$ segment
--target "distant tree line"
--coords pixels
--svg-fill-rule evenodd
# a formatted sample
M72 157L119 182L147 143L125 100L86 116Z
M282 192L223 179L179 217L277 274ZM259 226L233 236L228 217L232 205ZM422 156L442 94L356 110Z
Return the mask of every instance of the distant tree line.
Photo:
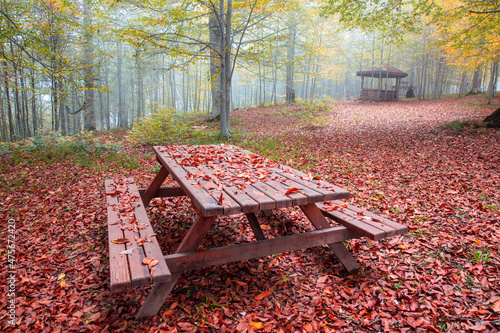
M432 3L404 0L400 9L388 8L385 1L366 0L364 4L374 10L358 12L350 1L212 1L115 1L85 0L60 1L6 0L0 3L0 141L11 142L35 136L47 129L67 136L85 130L107 130L130 127L139 118L168 109L178 112L193 112L221 122L221 134L230 137L229 118L231 108L331 99L356 99L359 95L360 82L355 72L384 64L409 72L399 91L403 96L411 86L417 99L439 99L445 94L455 93L460 96L487 92L491 102L498 79L498 24L498 13L492 10L493 2L464 1L440 7ZM461 19L464 29L450 28Z

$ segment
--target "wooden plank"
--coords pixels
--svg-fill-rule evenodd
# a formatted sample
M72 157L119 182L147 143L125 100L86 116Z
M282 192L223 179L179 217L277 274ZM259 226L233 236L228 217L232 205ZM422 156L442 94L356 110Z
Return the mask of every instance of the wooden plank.
M131 254L121 256L127 257L129 263L129 267L132 287L139 286L147 285L151 283L151 279L150 274L148 267L142 264L142 260L146 257L143 248L137 245L134 238L138 236L136 232L132 230L133 225L131 223L125 222L123 232L124 238L128 239L131 243L125 243L127 250L133 249ZM130 191L129 184L130 182L134 182L132 178L129 178L124 181L127 186L128 193L125 193L131 197L136 196L136 201L141 201L138 193L134 193ZM129 204L133 205L132 202Z
M168 170L173 179L177 181L177 182L183 190L190 198L194 207L197 209L202 216L216 216L224 213L223 207L219 205L215 199L202 188L197 187L193 180L187 179L187 171L179 165L178 165L176 161L168 157L164 156L155 148L155 152L157 155L159 160Z
M163 166L162 166L157 175L156 175L151 183L142 195L142 200L144 204L144 206L148 206L150 202L155 196L157 191L160 187L168 175L169 173L167 169Z
M277 202L271 197L262 192L256 187L252 185L247 185L247 186L244 191L250 197L257 202L259 206L259 210L269 210L276 209L277 207ZM251 210L250 212L256 212L252 210Z
M154 196L154 198L173 197L186 196L186 194L182 189L181 187L160 187L157 191ZM145 188L138 189L141 197L146 190Z
M293 206L293 199L289 197L284 195L284 193L280 193L280 191L262 182L259 181L252 184L251 186L255 188L259 192L273 199L276 203L276 207L270 208L268 209L277 209L282 208L289 207Z
M241 244L222 247L199 252L183 252L171 255L164 256L165 259L172 272L176 273L188 270L246 260L253 258L257 258L269 255L297 250L318 246L330 243L342 242L356 235L343 226L335 227L299 234Z
M241 212L246 213L252 213L260 211L260 207L262 206L266 207L266 203L270 203L271 205L275 206L275 201L265 195L258 199L252 196L247 193L247 189L250 184L245 183L246 187L245 189L240 189L236 186L226 185L228 184L223 185L223 189L228 196L229 196L239 204L241 208ZM226 175L231 175L235 178L238 178L236 173L231 167L231 165L222 164ZM206 166L205 166L200 169L208 175L213 176L219 178L219 176L215 170ZM222 179L221 182L224 183L225 179ZM261 200L265 198L268 200ZM228 215L227 213L224 214Z
M307 195L310 199L309 203L328 200L343 199L347 199L350 195L348 191L323 180L323 186L319 188L319 181L317 180L306 181L301 178L308 178L309 176L302 172L285 165L279 165L279 167L270 168L274 173L294 183L289 186L299 188L294 184L298 184L302 185L303 190L302 192ZM240 152L250 155L257 155L247 150L243 149Z
M242 190L234 186L222 186L226 194L240 205L242 213L251 213L259 211L259 206L260 208L259 202L254 199L247 194L245 190Z
M265 235L264 235L257 218L255 214L256 213L247 213L246 216L250 226L255 236L258 241L266 239Z
M315 191L321 192L324 196L320 201L335 200L342 199L346 199L350 197L350 193L346 190L332 184L326 181L314 180L304 180L303 178L307 179L310 176L298 170L295 170L285 165L281 165L282 171L275 171L284 177L291 179L306 186ZM322 183L321 188L320 185L321 181Z
M351 216L347 215L342 212L337 210L329 211L324 209L325 206L319 203L318 206L324 216L328 217L352 230L356 231L362 235L374 240L378 240L386 237L387 233L384 229L378 228L357 219Z
M139 228L140 238L151 240L143 243L142 247L146 256L150 258L155 258L159 260L159 263L151 269L151 278L154 283L166 282L171 280L171 274L165 262L161 259L163 255L150 222L142 200L139 200L139 191L132 179L128 186L130 193L137 194L138 198L135 208L135 216L137 221L137 225L145 228ZM142 264L142 259L140 265L144 267L147 265ZM141 246L137 245L138 249ZM131 268L132 273L134 272Z
M105 182L105 188L107 204L107 215L108 237L109 260L110 264L110 289L114 292L128 289L131 285L130 273L128 263L127 256L121 255L122 251L126 250L125 244L116 244L111 242L114 240L124 238L123 232L117 225L120 221L117 210L117 198L111 193L115 193L113 185L114 181L108 178Z
M150 273L148 267L142 264L142 260L146 257L144 251L142 247L138 246L135 240L136 234L133 230L124 229L124 234L125 238L132 242L126 245L127 250L133 249L131 254L125 255L121 255L128 258L131 280L131 284L133 287L137 286L141 286L151 284L151 280Z
M278 191L282 194L285 195L291 199L292 199L292 204L290 205L294 206L303 205L309 203L309 199L306 195L299 192L293 192L289 194L286 194L288 190L295 186L293 186L289 187L277 181L273 180L267 180L264 184L268 185Z
M387 232L387 236L392 236L409 232L407 226L394 222L382 216L376 214L367 210L359 208L355 206L346 203L342 201L333 201L332 203L340 206L347 205L346 214L352 215L359 219L361 218L364 222L372 225L376 227L384 228ZM364 216L371 218L373 220L362 218Z
M242 209L238 202L234 200L224 191L224 187L222 185L222 190L218 190L218 184L216 184L211 180L204 179L199 177L193 180L202 186L206 191L210 195L218 202L221 193L223 193L223 198L222 202L223 212L224 215L231 215L241 213ZM184 167L185 170L195 175L199 172L203 173L207 177L211 177L211 169L204 167Z

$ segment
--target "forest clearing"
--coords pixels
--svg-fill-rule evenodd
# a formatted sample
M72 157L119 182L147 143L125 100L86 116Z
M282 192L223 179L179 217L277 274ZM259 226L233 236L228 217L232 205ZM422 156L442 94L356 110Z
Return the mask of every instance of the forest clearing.
M239 109L230 113L234 137L228 142L324 179L351 192L350 202L408 226L410 233L376 242L365 238L348 241L348 246L362 268L349 276L325 246L196 270L181 278L157 316L137 322L132 316L144 301L146 287L119 293L110 293L104 179L131 177L140 185L148 184L158 169L149 144L131 144L127 132L94 132L78 137L45 137L3 146L0 183L0 209L5 223L1 231L3 245L0 252L7 259L7 233L15 228L15 260L2 269L2 280L6 281L11 271L15 271L16 327L9 325L8 308L3 306L0 313L2 331L146 332L313 332L436 331L453 332L476 331L494 332L500 330L500 134L497 129L483 127L481 121L498 107L500 100L495 97L489 106L483 96L471 96L459 99L455 96L436 101L405 100L387 103L351 101L323 103L310 106L298 104ZM163 253L172 253L195 218L186 198L153 199L149 212ZM202 246L206 248L229 241L246 242L254 236L242 216L218 218ZM269 219L258 216L265 233L295 233L309 228L300 209L282 209ZM216 124L199 121L189 125L215 135L185 138L175 144L221 143ZM1 293L2 304L7 304L9 294Z
M5 293L0 293L0 332L500 332L500 100L497 91L500 37L498 0L439 0L4 0L0 4L0 257L5 258L0 276Z

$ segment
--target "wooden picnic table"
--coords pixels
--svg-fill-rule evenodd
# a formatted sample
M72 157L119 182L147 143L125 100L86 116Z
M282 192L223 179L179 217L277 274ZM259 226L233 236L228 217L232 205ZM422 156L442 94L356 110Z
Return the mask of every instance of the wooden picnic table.
M339 201L349 197L349 192L325 181L232 145L214 145L196 146L184 145L182 146L155 146L154 151L161 168L147 188L138 190L142 201L136 207L147 207L152 199L158 197L188 196L197 215L196 219L174 254L164 255L160 270L167 273L156 276L155 286L137 314L137 319L156 315L182 273L192 269L217 265L327 244L348 272L354 272L360 267L344 245L345 240L366 236L377 239L406 232L406 227ZM197 251L198 247L218 216L238 214L245 214L257 241ZM268 214L271 210L299 206L316 230L308 232L270 239L266 239L255 214L261 211ZM179 187L161 187L168 175L178 183ZM324 218L326 216L342 224L333 226Z

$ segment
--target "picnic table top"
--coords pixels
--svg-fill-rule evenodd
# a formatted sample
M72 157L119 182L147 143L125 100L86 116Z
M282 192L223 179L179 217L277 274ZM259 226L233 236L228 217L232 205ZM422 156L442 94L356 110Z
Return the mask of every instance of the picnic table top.
M222 144L195 146L188 145L174 146L155 146L154 151L159 161L167 170L173 178L190 198L194 208L201 216L231 215L241 213L255 213L259 211L302 205L330 200L344 199L349 197L349 192L317 177L312 176L235 146Z

